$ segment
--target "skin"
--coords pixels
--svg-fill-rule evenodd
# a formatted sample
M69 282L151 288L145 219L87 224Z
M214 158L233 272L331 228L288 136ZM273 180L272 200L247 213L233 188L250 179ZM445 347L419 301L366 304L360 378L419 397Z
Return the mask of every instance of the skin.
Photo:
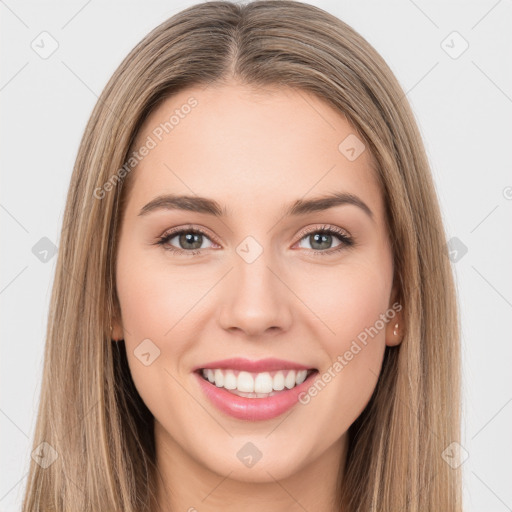
M334 511L339 464L345 460L348 429L368 403L380 372L385 346L399 344L402 333L393 334L394 324L402 319L399 313L306 405L299 404L275 419L255 422L238 420L222 413L204 396L191 369L211 361L237 356L255 359L274 357L294 361L326 372L365 328L371 326L394 304L393 264L381 193L368 149L351 162L338 149L340 142L355 131L344 117L314 95L282 88L257 91L234 82L219 86L189 88L166 100L150 115L139 132L135 147L141 146L154 129L193 96L199 103L138 165L121 225L116 275L121 317L115 324L113 339L125 339L129 365L137 390L154 416L159 474L158 500L161 510L252 511ZM207 214L178 210L159 210L139 217L139 210L156 196L166 193L206 196L226 206L230 215L222 219ZM349 192L358 196L373 211L373 219L357 206L348 204L296 217L281 217L285 207L297 200L335 191ZM205 229L199 256L174 254L155 242L170 229L189 225ZM311 236L324 225L339 227L355 240L355 245L329 255L313 254L330 251L343 244L335 235L320 248ZM249 234L260 244L263 253L249 265L235 250ZM133 354L139 343L148 338L160 349L160 355L147 367ZM253 443L263 455L253 467L245 467L236 454L247 442ZM192 249L176 236L166 243L184 251Z

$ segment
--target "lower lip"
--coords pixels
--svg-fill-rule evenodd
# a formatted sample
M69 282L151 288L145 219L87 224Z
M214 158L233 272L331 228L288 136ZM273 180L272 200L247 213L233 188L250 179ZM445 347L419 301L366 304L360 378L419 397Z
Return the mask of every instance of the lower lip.
M239 396L229 392L224 388L218 387L203 378L199 373L195 372L201 388L205 394L216 407L223 412L235 418L250 421L258 421L271 419L279 416L291 408L298 403L298 397L300 393L310 387L312 381L319 372L315 371L302 383L291 389L286 389L271 396L264 398L248 398Z

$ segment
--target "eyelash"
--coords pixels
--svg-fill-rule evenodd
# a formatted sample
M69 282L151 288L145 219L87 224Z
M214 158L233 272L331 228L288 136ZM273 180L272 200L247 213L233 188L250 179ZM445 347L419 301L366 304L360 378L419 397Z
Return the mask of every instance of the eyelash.
M307 236L316 233L334 235L341 241L340 245L333 249L323 250L308 250L316 256L328 256L338 252L348 247L352 247L355 243L354 239L346 234L342 229L333 226L325 225L319 228L312 229L302 233L299 242ZM179 249L167 244L169 240L181 234L186 233L200 234L205 236L210 240L210 236L202 229L189 227L191 228L183 228L173 231L168 232L158 238L157 245L161 245L164 249L179 255L193 256L201 253L205 249L189 250Z

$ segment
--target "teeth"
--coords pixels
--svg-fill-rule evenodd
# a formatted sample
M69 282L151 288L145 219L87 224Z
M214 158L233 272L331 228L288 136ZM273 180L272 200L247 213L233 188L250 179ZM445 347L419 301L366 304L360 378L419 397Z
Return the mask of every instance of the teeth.
M293 388L295 385L296 378L296 374L295 371L291 370L292 371L289 371L285 378L285 387L289 389Z
M297 372L296 379L296 385L298 385L302 383L306 378L307 374L307 370L301 370Z
M283 370L270 372L254 373L243 371L219 369L203 369L202 372L203 377L216 386L225 388L240 396L257 397L273 396L274 391L281 391L285 389L290 389L304 382L308 374L308 370Z
M237 388L237 378L233 372L231 371L227 371L224 376L224 384L223 386L225 389L232 390Z
M283 372L282 373L281 371L276 373L273 379L273 389L279 391L284 389L285 385L285 380Z
M216 386L219 387L223 387L224 381L224 376L223 372L219 369L216 369L214 373L215 383Z
M254 380L251 374L245 371L241 371L238 376L237 383L237 387L236 387L238 391L247 392L254 392ZM219 369L215 371L220 371Z
M254 382L254 391L257 393L268 393L272 392L273 388L273 380L269 373L265 371L265 373L258 373Z

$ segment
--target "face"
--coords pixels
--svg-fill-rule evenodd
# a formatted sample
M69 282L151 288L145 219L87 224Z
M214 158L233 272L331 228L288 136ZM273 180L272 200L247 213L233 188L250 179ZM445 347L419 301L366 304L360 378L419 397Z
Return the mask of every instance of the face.
M321 459L332 472L341 459L348 429L368 403L377 381L386 345L399 343L393 329L400 316L394 307L393 264L382 197L369 154L346 119L318 98L307 93L280 88L257 92L234 82L228 85L190 88L164 101L146 120L134 145L144 156L130 177L135 179L122 217L116 272L121 318L115 323L114 338L124 338L130 370L139 393L154 416L158 456L194 466L202 474L228 475L240 481L260 482L291 477Z

